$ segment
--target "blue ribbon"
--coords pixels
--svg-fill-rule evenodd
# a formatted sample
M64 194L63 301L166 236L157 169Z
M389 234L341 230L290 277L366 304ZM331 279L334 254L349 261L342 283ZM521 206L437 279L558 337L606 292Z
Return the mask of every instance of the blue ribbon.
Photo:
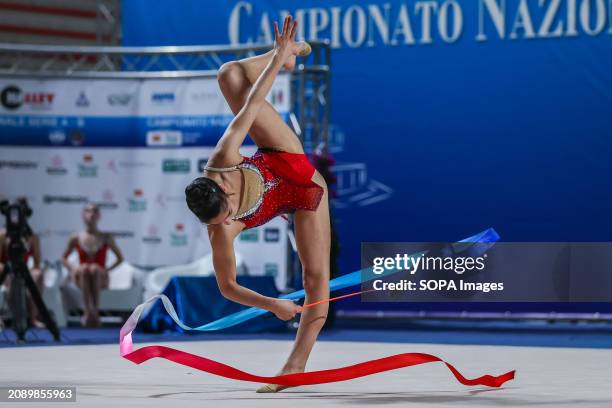
M136 323L144 307L157 299L161 299L166 310L174 321L185 330L210 331L220 330L235 326L249 320L266 314L268 311L260 308L252 307L195 328L192 328L186 325L179 319L171 302L164 294L154 296L144 303L138 306L129 320L135 320L134 324ZM501 238L493 228L490 228L485 231L452 244L454 254L466 251L472 256L476 256L485 252ZM329 282L329 288L331 292L357 285L372 279L362 280L363 273L372 270L372 268L368 268L350 273L334 279ZM280 298L291 300L299 300L305 297L305 290L301 290L280 296ZM395 270L389 270L374 277L379 278L398 272ZM422 256L425 252L413 254L410 257L417 257Z

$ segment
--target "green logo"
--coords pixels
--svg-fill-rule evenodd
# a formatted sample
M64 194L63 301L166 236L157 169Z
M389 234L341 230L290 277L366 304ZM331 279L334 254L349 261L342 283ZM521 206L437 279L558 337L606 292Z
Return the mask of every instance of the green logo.
M144 199L144 194L142 189L138 188L133 191L133 196L128 199L128 208L130 212L141 212L146 211L147 206L147 202L145 198Z
M247 229L249 230L242 231L240 234L240 241L245 242L258 242L259 238L259 230L257 229Z
M129 211L132 212L139 212L146 211L147 204L145 199L136 199L130 198L129 200L128 198L129 206Z
M266 276L270 276L274 277L278 276L279 270L278 271L279 268L277 263L265 263L264 266L264 273Z
M191 169L191 163L189 159L164 159L162 163L162 171L165 173L189 173Z
M175 224L175 229L174 231L170 233L171 243L172 246L186 246L188 242L188 238L186 233L185 232L185 228L184 224L180 223Z
M78 173L80 177L97 177L98 170L98 166L97 165L89 164L78 164Z
M184 234L170 233L171 239L171 245L174 246L186 246L188 242L187 236L188 235Z

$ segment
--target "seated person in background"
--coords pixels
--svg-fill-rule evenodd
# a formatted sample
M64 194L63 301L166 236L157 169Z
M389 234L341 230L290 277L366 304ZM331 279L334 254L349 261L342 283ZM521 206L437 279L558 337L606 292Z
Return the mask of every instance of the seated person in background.
M29 271L35 284L38 288L39 292L42 298L44 287L43 273L40 267L41 259L41 252L40 241L38 235L34 233L28 225L23 239L26 250L26 254L24 256L24 260L27 266L29 258L33 257L33 266ZM6 229L0 229L0 275L3 273L9 258L8 249L10 242ZM29 291L26 291L27 295L27 301L29 312L29 324L33 327L44 328L45 326L40 320L40 313ZM11 286L12 274L8 274L3 282L7 289L8 297L12 296ZM18 199L20 204L28 206L27 200L24 196Z
M96 204L90 203L84 207L82 214L85 229L71 236L62 258L63 265L70 271L71 277L82 292L84 307L84 313L81 319L81 325L89 327L100 327L99 308L100 290L108 288L109 282L109 272L123 262L123 257L112 235L98 230L98 224L100 217L100 209ZM112 250L116 257L116 261L110 267L106 268L106 255L108 249ZM69 255L76 250L79 254L79 265L73 265L68 260Z

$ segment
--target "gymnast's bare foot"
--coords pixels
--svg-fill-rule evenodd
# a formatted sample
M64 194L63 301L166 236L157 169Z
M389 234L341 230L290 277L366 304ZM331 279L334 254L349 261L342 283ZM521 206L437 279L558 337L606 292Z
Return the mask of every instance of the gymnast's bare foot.
M37 319L33 318L31 319L30 319L29 323L31 327L40 328L46 328L46 325L42 322Z
M295 68L296 60L296 56L300 56L304 57L310 54L312 50L310 45L304 41L300 41L295 44L295 49L283 66L286 70L291 71Z
M284 390L293 386L288 386L273 384L265 384L256 390L257 393L275 393ZM277 374L278 376L287 374L300 373L304 373L304 368L284 368L281 372Z

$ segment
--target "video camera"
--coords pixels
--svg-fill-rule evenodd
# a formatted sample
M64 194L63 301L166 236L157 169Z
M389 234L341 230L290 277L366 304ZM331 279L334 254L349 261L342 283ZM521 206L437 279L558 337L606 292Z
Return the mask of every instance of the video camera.
M22 256L25 252L25 248L22 241L32 235L32 231L27 221L27 220L33 213L25 198L19 198L12 204L6 199L0 201L0 211L6 218L6 229L10 244L8 250L9 256Z
M51 316L31 276L24 259L26 252L26 242L34 234L27 221L33 212L25 198L19 198L12 204L6 199L0 201L0 211L6 218L6 227L8 260L0 277L0 286L4 281L7 275L12 274L10 305L13 321L13 327L20 342L25 341L25 334L28 328L27 321L26 290L30 293L36 306L41 314L46 326L58 342L60 338L60 333L54 320Z

